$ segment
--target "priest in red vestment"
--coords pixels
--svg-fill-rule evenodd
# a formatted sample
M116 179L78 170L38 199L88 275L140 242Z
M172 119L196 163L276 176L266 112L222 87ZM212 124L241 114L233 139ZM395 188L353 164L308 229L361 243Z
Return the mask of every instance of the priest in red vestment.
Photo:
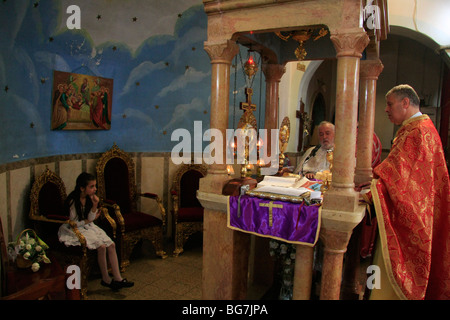
M441 141L437 131L429 117L420 113L418 96L410 85L399 85L390 90L386 95L386 112L391 122L401 126L396 134L389 156L374 169L374 178L368 198L374 202L379 228L379 238L373 264L379 266L382 272L381 288L372 290L371 299L450 299L450 254L449 177Z

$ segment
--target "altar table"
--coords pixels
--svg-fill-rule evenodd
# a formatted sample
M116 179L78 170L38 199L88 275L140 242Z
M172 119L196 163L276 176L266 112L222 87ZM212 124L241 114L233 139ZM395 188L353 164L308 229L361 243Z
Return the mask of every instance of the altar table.
M295 203L283 201L265 199L247 195L230 196L228 202L227 223L229 228L243 232L284 241L289 243L306 245L307 246L314 246L318 240L320 228L320 216L321 210L319 205L307 205L303 203Z

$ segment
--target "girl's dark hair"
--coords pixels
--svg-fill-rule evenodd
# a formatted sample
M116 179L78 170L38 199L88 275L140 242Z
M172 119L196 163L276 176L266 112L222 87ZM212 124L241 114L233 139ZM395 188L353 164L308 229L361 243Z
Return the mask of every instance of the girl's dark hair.
M82 210L82 206L80 201L81 189L86 187L90 181L96 180L95 176L86 172L82 172L76 180L76 185L74 189L68 196L65 201L65 210L68 217L69 215L71 206L74 205L78 216L79 221L86 219L88 214L90 211L93 205L92 201L90 197L86 197L86 201L84 210Z

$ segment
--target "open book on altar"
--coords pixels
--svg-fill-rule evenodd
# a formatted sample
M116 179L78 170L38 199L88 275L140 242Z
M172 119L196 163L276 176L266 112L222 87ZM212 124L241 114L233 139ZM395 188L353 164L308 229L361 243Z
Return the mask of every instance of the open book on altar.
M314 189L310 188L317 184L317 182L308 180L308 178L299 176L295 177L288 177L265 176L263 180L257 186L253 191L260 192L277 194L290 196L297 197L301 196L306 193L314 191ZM314 192L316 197L318 195Z

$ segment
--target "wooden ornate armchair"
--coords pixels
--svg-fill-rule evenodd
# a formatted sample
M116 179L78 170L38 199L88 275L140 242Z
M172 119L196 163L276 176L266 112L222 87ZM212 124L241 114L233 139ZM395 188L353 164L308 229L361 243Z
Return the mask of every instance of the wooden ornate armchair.
M183 252L183 248L185 243L192 234L203 230L203 208L197 198L196 193L199 188L199 180L207 174L207 166L194 164L184 164L176 173L173 182L171 193L173 202L173 206L174 240L175 244L174 255L177 256Z
M121 238L118 252L121 269L123 272L130 263L129 259L133 249L139 241L145 239L150 241L154 247L157 255L163 258L168 257L163 249L163 228L165 227L166 213L158 194L148 193L137 194L137 189L135 181L135 166L132 158L115 144L112 148L103 154L98 161L96 167L97 175L98 193L103 202L113 213L119 227L119 237ZM137 209L137 201L139 196L148 198L156 202L161 219L148 213L140 212Z
M39 236L48 244L51 251L64 266L73 265L79 265L81 273L81 299L87 298L87 288L88 276L91 270L91 265L97 266L97 255L95 250L88 250L85 237L80 233L75 223L70 221L64 210L64 202L67 196L65 186L60 177L47 168L37 179L33 184L30 197L31 205L29 216L34 225L34 229ZM72 246L68 247L59 241L58 236L58 230L61 225L66 223L70 225L80 241L81 246ZM115 238L116 223L109 215L106 208L101 208L102 217L95 222L100 225L111 238Z

